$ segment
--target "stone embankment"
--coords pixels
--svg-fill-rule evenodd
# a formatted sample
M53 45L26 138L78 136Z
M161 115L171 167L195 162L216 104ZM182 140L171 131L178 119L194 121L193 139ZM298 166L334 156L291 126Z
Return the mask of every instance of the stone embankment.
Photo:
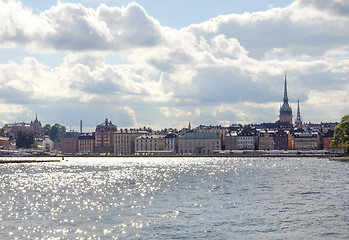
M343 156L341 157L331 157L330 160L331 161L347 162L349 162L349 156Z

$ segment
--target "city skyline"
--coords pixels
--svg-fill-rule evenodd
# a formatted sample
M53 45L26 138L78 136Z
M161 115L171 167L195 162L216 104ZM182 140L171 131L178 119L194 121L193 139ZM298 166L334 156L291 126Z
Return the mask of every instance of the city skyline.
M84 128L92 129L106 118L110 119L119 127L134 127L149 126L155 129L170 127L179 128L186 127L190 121L192 125L228 125L232 123L243 123L273 122L278 119L279 108L282 103L285 69L287 73L288 95L291 107L295 112L299 99L303 122L339 122L343 115L348 114L349 98L348 64L349 60L349 31L346 26L349 22L349 3L342 1L268 1L262 5L259 1L236 2L224 1L218 6L211 3L199 4L198 0L187 3L183 1L175 6L168 1L157 4L153 1L58 1L45 1L44 5L37 1L0 1L0 18L4 24L0 28L0 118L2 124L18 121L29 122L37 113L42 123L59 123L78 132L80 120L84 121ZM198 9L193 15L189 9L196 5Z

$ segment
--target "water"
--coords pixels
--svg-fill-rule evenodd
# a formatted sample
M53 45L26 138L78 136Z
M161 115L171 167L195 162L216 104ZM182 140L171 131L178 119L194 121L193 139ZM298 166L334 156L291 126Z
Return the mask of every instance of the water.
M68 158L69 161L57 163L0 164L0 239L198 239L349 239L349 164L314 158L270 158L79 158Z

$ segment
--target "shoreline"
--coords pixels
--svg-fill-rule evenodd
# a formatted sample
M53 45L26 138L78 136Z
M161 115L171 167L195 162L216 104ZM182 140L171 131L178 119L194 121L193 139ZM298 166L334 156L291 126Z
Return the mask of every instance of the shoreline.
M281 158L281 160L288 158L319 158L323 159L327 158L330 161L345 162L349 162L349 156L338 156L318 154L270 154L256 155L250 154L246 155L242 154L215 154L211 155L100 155L61 155L49 156L45 155L39 156L0 156L0 164L15 163L45 163L64 162L69 160L69 158L116 158L114 159L123 158L264 158Z

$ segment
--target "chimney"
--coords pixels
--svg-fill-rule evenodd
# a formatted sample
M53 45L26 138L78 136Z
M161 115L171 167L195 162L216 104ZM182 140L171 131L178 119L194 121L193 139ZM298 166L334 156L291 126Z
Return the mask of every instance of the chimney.
M82 133L82 120L80 120L80 133Z

